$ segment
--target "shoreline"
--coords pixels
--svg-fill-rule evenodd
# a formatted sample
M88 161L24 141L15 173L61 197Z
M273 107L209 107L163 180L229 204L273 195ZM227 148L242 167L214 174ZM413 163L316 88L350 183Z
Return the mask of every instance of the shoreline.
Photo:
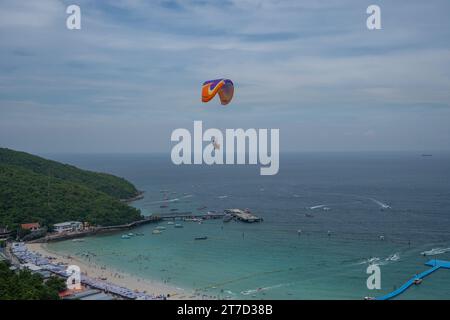
M77 257L67 256L49 249L45 243L26 243L28 250L40 254L44 257L53 257L54 263L62 263L68 265L77 265L80 267L82 274L98 280L104 281L133 290L136 290L157 296L158 295L164 295L168 296L168 299L175 300L194 299L196 300L204 298L204 296L178 287L167 285L158 281L146 279L133 275L118 271L112 267L105 265L101 265L91 261L86 261ZM105 278L107 280L100 280Z

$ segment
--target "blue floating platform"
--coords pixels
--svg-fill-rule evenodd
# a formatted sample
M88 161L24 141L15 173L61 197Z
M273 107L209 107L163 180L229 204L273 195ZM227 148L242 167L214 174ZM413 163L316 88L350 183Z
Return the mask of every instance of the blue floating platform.
M415 280L420 279L422 279L431 274L437 270L441 268L450 269L450 262L448 261L433 259L425 263L425 265L432 267L431 268L417 275L410 279L404 284L400 287L392 292L380 297L374 299L377 300L388 300L393 298L399 295L407 290L410 286L414 284Z

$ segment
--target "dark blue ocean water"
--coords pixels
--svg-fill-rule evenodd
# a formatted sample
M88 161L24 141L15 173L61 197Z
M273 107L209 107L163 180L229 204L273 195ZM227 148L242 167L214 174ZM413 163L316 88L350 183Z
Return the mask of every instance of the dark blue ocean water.
M426 269L425 262L431 258L450 260L450 154L435 153L432 157L423 157L418 153L301 153L280 155L280 172L274 176L259 176L259 166L224 165L220 166L193 165L174 166L167 155L51 155L47 157L88 169L112 173L130 180L141 190L145 190L145 198L134 203L145 215L170 213L171 209L198 212L198 208L207 207L203 212L210 210L221 211L226 208L248 208L265 220L260 224L224 223L220 220L208 221L202 224L185 222L183 229L175 229L164 222L166 229L161 235L151 235L154 225L141 226L136 232L143 232L146 236L123 240L118 234L88 238L84 243L64 242L51 245L53 249L78 254L83 251L97 252L99 261L142 277L166 281L177 286L196 289L208 294L249 299L280 298L293 299L360 299L365 296L377 296L389 292L415 274ZM422 285L410 289L398 299L450 299L450 270L439 270L424 281ZM368 290L366 286L366 269L370 259L379 265L382 273L382 290ZM163 197L161 190L169 190L169 208L161 208ZM432 249L441 253L426 258L420 253ZM209 236L207 241L193 241L196 236ZM382 210L383 204L391 207Z

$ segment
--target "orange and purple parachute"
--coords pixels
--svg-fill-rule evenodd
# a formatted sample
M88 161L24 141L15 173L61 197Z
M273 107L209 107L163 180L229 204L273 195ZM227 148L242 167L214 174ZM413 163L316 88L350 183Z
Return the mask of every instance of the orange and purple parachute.
M202 90L202 102L208 102L215 97L218 92L220 99L222 105L226 105L232 100L234 92L234 86L232 81L228 79L217 79L215 80L210 80L203 83Z

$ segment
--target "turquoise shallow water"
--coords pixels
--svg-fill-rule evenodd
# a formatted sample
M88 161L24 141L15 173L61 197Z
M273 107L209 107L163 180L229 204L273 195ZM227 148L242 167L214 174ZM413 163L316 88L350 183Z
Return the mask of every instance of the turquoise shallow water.
M113 266L117 269L143 277L164 281L177 286L196 289L208 294L248 299L360 299L365 296L378 296L393 290L415 274L429 268L423 264L431 257L450 261L450 251L430 257L423 257L420 252L436 248L450 248L450 155L437 154L430 158L423 158L415 154L317 154L283 155L279 174L271 177L260 177L258 168L253 166L238 167L174 166L167 157L155 155L55 155L51 157L89 169L114 173L130 180L140 189L146 191L144 199L133 204L146 214L167 214L172 209L190 211L222 210L230 207L249 208L265 219L261 224L224 223L220 220L207 221L203 223L183 222L184 228L177 229L165 222L159 223L167 228L160 236L150 234L156 225L143 226L131 231L145 234L124 241L119 234L91 237L82 242L69 241L50 244L52 250L79 255L84 252L94 253L96 262ZM425 280L422 285L410 289L398 299L450 299L450 270L440 270ZM382 272L382 290L368 290L366 286L368 259L376 258ZM170 190L168 208L160 208L163 198L161 189ZM330 210L309 208L325 204ZM197 236L208 236L206 241L194 241ZM391 205L391 209L381 210L381 203Z

